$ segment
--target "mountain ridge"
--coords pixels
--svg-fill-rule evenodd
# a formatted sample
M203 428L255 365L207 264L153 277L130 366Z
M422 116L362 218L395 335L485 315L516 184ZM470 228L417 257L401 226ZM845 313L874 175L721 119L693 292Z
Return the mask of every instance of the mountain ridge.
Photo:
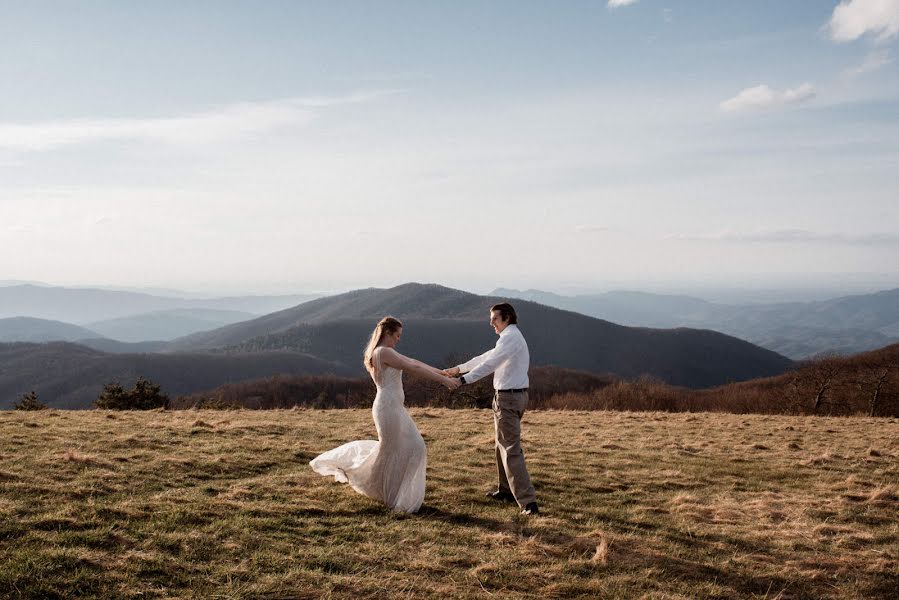
M899 341L899 288L864 294L844 296L827 300L765 304L721 304L686 296L653 294L645 292L617 291L591 295L565 296L537 290L519 290L500 288L502 292L511 297L527 299L628 325L645 325L668 328L681 326L712 329L741 338L796 359L802 359L828 352L855 353L874 349Z
M320 299L254 320L174 340L169 351L216 351L242 353L289 349L306 352L356 368L360 351L377 320L389 313L405 322L402 351L431 363L455 355L461 360L493 347L496 336L488 325L489 307L507 298L482 296L434 284L409 283L391 288L369 288ZM515 302L521 327L530 345L533 364L556 366L629 377L648 374L677 385L701 387L783 372L793 364L789 359L745 341L714 331L683 328L667 330L625 326L570 311L521 300Z
M0 342L12 342L19 341L26 342L75 341L80 339L101 337L99 333L90 329L69 323L55 320L29 317L11 317L7 318L0 318Z
M237 344L261 335L261 328L265 328L265 334L275 334L301 324L314 324L328 321L358 318L372 318L377 314L381 316L389 314L402 315L406 318L426 316L437 319L451 319L463 316L471 320L487 317L478 295L435 284L422 284L408 283L390 288L365 288L314 300L251 320L220 328L216 330L191 335L173 341L169 349L176 351L186 349L199 350ZM454 307L452 311L446 312L447 303L454 299L464 301L463 305ZM422 313L420 309L422 303L440 296L441 302L428 304L428 310Z
M0 318L24 316L61 321L83 326L89 323L161 310L184 308L203 308L225 310L236 310L257 314L263 314L289 307L320 296L319 294L303 294L272 296L231 296L200 299L159 296L142 292L132 292L94 288L74 288L28 284L0 286Z
M260 315L241 311L199 308L173 308L88 323L86 327L106 338L122 342L133 343L152 341L167 341L197 332L212 329L255 318Z

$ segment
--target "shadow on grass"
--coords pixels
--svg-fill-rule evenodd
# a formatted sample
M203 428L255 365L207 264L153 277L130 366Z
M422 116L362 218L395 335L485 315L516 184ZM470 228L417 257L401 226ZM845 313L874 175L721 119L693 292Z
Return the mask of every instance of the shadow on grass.
M417 517L445 522L467 527L477 527L491 532L504 531L508 530L508 523L491 519L484 518L467 513L453 512L448 511L435 506L423 505L417 513Z
M434 506L423 505L417 513L410 514L402 513L394 513L384 506L377 504L372 505L349 510L337 510L314 508L303 508L292 511L295 516L323 518L391 516L402 519L423 519L436 520L466 527L476 527L490 531L508 531L508 523L476 516L471 514L450 512Z
M309 450L298 450L293 453L294 459L303 463L307 463L316 457L319 453Z
M782 576L758 575L737 567L731 568L721 566L715 561L692 560L688 558L668 555L642 541L614 537L605 564L595 563L595 568L617 572L628 572L651 569L660 570L677 579L692 583L698 589L712 581L733 591L731 597L740 598L752 595L776 594L784 591L798 598L812 598L823 592L814 583L799 581ZM522 543L535 542L548 551L547 555L577 560L591 559L600 541L583 536L574 536L561 532L542 529L539 520L521 520L514 518L503 521L481 517L469 513L453 512L434 506L424 505L415 517L437 520L459 526L479 528L488 532L502 532L516 535ZM640 530L653 531L686 548L694 548L706 552L713 547L723 544L745 551L771 555L771 549L737 539L717 535L687 536L673 528L636 522L619 521L611 528L620 532ZM595 576L592 567L589 575Z

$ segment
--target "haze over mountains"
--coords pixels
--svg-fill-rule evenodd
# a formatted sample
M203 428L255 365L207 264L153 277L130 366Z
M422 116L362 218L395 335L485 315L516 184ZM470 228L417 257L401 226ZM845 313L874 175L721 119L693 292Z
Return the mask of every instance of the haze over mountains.
M0 319L0 342L17 342L71 341L101 337L97 332L65 322L27 317L12 317Z
M171 340L193 332L218 328L229 324L251 319L259 315L250 312L230 310L220 310L204 308L176 308L111 319L89 323L87 327L104 337L125 342L140 342L150 340Z
M764 304L719 304L688 296L654 294L624 291L592 295L565 296L538 290L496 289L494 295L526 299L623 324L665 328L678 327L708 328L744 339L797 360L825 353L851 354L883 347L899 340L899 288L870 294L847 296L823 301Z
M203 309L245 312L255 314L263 314L298 304L320 296L312 294L269 296L242 296L211 298L190 298L159 296L146 293L120 291L92 288L72 288L24 284L18 285L0 286L0 318L16 316L29 316L37 318L52 319L83 325L87 323L158 311L177 309Z
M402 351L433 364L448 366L493 347L495 335L487 322L489 307L504 298L481 296L436 285L407 284L388 289L365 289L306 302L264 316L185 336L169 342L142 342L135 345L97 338L73 344L12 344L4 346L0 370L0 398L8 405L16 395L34 389L50 403L63 402L70 406L88 406L102 385L112 378L133 379L142 374L159 382L171 394L196 392L229 382L288 373L363 374L359 356L375 321L387 313L405 320ZM517 301L521 327L530 343L533 365L552 365L627 378L647 374L676 385L702 387L782 373L792 365L789 358L715 331L684 329L667 330L625 326L528 301Z
M406 323L401 351L436 365L449 366L492 347L496 336L486 322L489 306L513 298L536 365L550 365L627 378L648 374L670 384L698 388L780 374L792 366L791 360L830 350L848 353L885 346L899 338L899 290L815 302L760 305L727 305L687 296L624 292L566 297L546 292L499 289L487 297L437 285L412 283L387 289L367 288L327 297L301 296L271 296L198 299L96 289L68 289L28 284L0 286L0 315L22 311L43 316L0 316L0 362L0 407L7 407L20 395L34 388L51 406L88 407L104 383L116 379L126 384L140 375L156 380L172 395L194 393L227 383L282 374L302 375L330 373L347 376L363 375L358 357L375 321L387 313L399 317ZM63 314L79 319L78 324L45 318Z
M96 333L88 337L108 337L119 341L130 342L173 339L193 332L213 328L296 305L319 296L314 294L270 296L242 296L211 298L195 298L160 296L151 294L91 288L63 288L29 283L0 286L0 318L25 317L62 322L81 326ZM59 334L63 337L45 337L41 341L78 339ZM44 323L43 328L50 332L51 325ZM0 339L8 337L0 328Z
M662 328L685 327L711 329L744 339L797 360L825 353L851 354L877 348L899 341L899 289L811 302L748 303L732 304L712 302L694 296L625 291L567 296L539 290L518 290L499 288L491 296L526 299L629 326ZM292 319L288 310L319 295L249 296L210 298L163 296L148 293L86 288L60 288L42 284L8 281L0 283L0 341L78 341L108 352L160 351L167 346L159 343L248 321L263 316L273 325L281 318ZM306 316L304 322L334 320L366 290L357 290L316 305L320 313ZM402 308L402 298L392 298L379 309ZM368 319L375 311L366 312L359 309ZM230 335L231 329L213 335ZM210 340L207 347L222 345ZM3 320L23 317L31 320Z

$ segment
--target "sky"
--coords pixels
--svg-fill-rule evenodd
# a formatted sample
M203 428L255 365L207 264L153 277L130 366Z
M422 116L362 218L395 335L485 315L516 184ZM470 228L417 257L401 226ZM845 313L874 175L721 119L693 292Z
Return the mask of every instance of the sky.
M628 1L504 2L117 2L0 2L0 280L251 293L333 291L421 280L483 293L497 287L574 290L808 286L885 289L899 284L899 0Z

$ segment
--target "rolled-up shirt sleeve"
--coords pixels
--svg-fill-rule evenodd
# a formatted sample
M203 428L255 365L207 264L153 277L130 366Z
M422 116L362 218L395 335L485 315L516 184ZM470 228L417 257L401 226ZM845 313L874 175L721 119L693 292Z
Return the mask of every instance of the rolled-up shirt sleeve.
M516 339L511 337L501 337L493 349L479 356L474 358L459 366L460 372L464 373L466 383L472 383L494 372L499 365L510 356L513 354L516 348Z

